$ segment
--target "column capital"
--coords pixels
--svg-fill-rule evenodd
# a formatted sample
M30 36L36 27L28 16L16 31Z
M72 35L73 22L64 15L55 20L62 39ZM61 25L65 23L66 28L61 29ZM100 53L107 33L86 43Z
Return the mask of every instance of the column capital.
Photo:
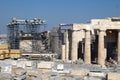
M91 30L91 26L89 25L85 25L85 30L90 31Z
M99 28L100 31L106 31L107 30L106 26L101 25Z
M105 37L106 35L106 30L104 29L99 29L98 32L99 30L98 34L99 33L98 35L101 35L103 32Z

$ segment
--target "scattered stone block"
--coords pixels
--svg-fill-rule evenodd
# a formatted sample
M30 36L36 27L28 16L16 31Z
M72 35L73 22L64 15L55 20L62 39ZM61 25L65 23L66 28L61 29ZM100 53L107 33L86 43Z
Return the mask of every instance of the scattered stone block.
M33 61L25 61L26 65L26 66L31 67L32 67Z
M64 64L57 64L57 70L60 71L64 70Z
M27 75L30 76L38 76L42 75L42 70L36 69L28 69L27 71Z
M106 78L106 74L101 72L89 72L89 76L93 77Z
M18 67L14 69L14 80L26 80L27 76L26 75L26 70L20 67Z
M65 70L61 71L53 70L51 71L54 72L61 74L59 75L65 75L70 74L70 70Z
M43 74L48 73L53 71L50 69L41 69L42 73Z
M16 67L15 74L17 75L21 75L19 76L26 74L26 70L20 67L18 67L17 69Z
M13 80L13 78L11 74L5 73L0 73L0 80Z
M120 80L120 73L108 73L107 76L107 80Z
M54 62L41 62L37 64L37 68L42 69L52 69L54 65Z
M77 75L86 76L89 72L90 71L86 70L80 69L82 70L71 70L71 73L69 74L73 75Z
M14 76L14 80L26 80L27 76L25 75L20 75L22 76L16 75L18 76Z
M10 65L3 65L5 66L1 66L1 72L4 73L10 73L11 75L12 71L12 66Z
M17 65L15 66L20 67L25 69L26 68L26 64L24 62L18 61Z
M50 80L49 77L49 75L44 74L41 76L42 80Z

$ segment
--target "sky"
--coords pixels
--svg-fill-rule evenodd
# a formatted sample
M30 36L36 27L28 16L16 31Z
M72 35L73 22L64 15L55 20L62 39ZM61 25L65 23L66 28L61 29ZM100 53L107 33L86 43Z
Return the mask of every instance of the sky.
M90 21L90 19L98 19L110 17L120 17L120 0L0 0L0 33L5 33L7 32L6 25L7 24L10 22L13 17L15 17L21 19L26 19L41 18L45 20L47 24L47 30L51 30L52 28L57 26L62 23L68 23L66 24L77 23L85 23Z

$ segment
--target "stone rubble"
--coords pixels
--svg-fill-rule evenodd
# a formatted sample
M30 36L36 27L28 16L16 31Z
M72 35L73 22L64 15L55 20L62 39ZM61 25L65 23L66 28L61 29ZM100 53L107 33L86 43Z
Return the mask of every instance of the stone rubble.
M23 59L19 60L6 60L0 61L0 80L119 80L120 78L120 65L118 65L114 67L109 67L105 69L104 69L99 65L93 64L80 64L63 62L60 61L60 64L59 62L45 61L46 62L40 61L39 61L21 60Z

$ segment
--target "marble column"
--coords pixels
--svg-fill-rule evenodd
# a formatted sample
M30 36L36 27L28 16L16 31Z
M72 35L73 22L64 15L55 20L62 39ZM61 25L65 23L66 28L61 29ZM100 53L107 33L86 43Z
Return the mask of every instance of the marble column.
M120 64L120 29L118 32L118 42L117 46L118 44L118 50L117 48L118 52L117 54L118 60L118 64Z
M98 40L98 64L99 64L104 67L105 65L106 54L105 49L105 43L104 38L105 34L105 30L101 30L100 29L99 33L98 37L99 35Z
M69 60L69 41L68 34L68 30L66 30L65 35L65 59L68 60Z
M65 45L62 45L62 60L65 60Z
M85 30L85 47L84 60L85 64L91 64L91 39L90 30Z
M73 31L72 34L72 44L71 57L72 62L73 61L77 60L77 55L78 57L77 52L77 40L76 31Z

